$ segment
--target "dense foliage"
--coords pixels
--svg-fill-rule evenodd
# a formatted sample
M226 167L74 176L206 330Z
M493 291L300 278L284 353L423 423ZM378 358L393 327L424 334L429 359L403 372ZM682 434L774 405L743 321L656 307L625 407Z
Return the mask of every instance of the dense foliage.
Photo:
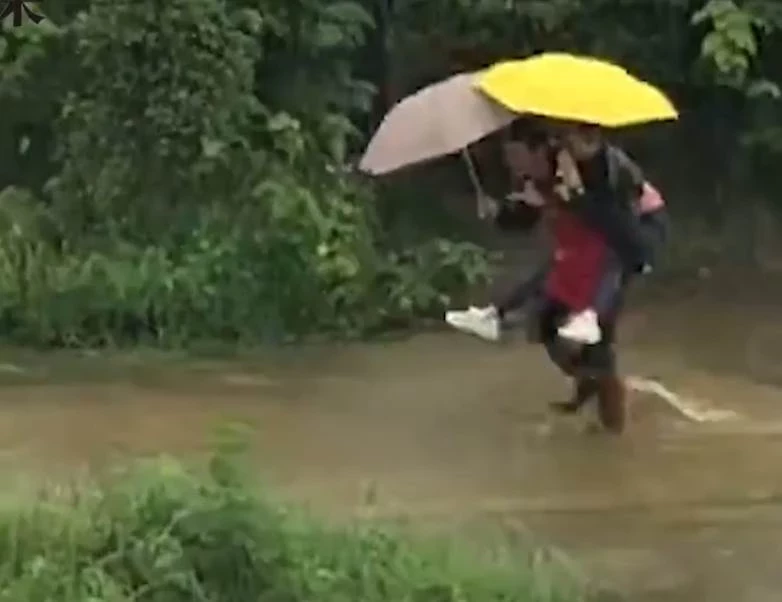
M473 244L448 240L422 216L434 205L424 192L387 195L343 169L387 104L409 89L457 70L480 67L495 59L546 49L575 50L615 59L670 91L684 112L677 126L651 128L627 142L665 188L680 213L696 214L701 231L687 238L715 253L754 253L766 213L756 216L779 184L774 164L782 148L779 65L773 58L781 42L782 8L772 0L527 0L523 2L431 0L76 0L45 5L46 21L14 28L5 22L0 43L0 146L0 326L5 337L42 344L93 345L146 341L177 345L200 339L276 341L319 333L359 335L409 323L416 316L438 314L452 295L479 282L487 272L484 254ZM721 235L728 223L732 236Z
M163 602L281 600L292 602L392 601L573 602L584 599L561 565L535 553L526 565L520 555L481 559L449 545L418 543L376 528L326 529L307 517L266 503L232 477L225 461L218 458L210 476L191 474L172 461L162 461L125 471L101 484L48 490L38 500L8 500L0 515L0 602Z
M166 344L184 344L200 338L272 342L321 332L352 336L406 323L416 315L440 312L449 290L458 290L482 276L483 256L474 246L433 238L416 247L395 251L375 218L373 197L366 184L342 172L347 150L357 131L346 116L367 107L369 88L350 77L350 65L342 58L360 44L373 21L361 8L342 3L225 2L221 0L125 1L95 0L78 13L7 31L0 96L15 119L3 123L17 170L4 174L8 186L0 197L5 230L0 240L0 322L3 332L24 341L63 345L94 345L146 340Z

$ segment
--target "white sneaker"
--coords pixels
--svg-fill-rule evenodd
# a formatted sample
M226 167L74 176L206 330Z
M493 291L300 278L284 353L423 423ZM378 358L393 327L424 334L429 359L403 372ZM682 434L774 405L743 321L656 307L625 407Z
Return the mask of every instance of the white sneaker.
M445 321L450 325L464 333L475 335L487 341L496 342L500 340L501 334L501 323L496 308L490 306L483 308L479 308L472 306L467 311L447 311L445 317Z
M572 314L568 319L566 323L558 329L558 334L562 337L570 341L582 344L590 345L598 343L602 337L598 322L598 317L595 311L590 308L576 314Z

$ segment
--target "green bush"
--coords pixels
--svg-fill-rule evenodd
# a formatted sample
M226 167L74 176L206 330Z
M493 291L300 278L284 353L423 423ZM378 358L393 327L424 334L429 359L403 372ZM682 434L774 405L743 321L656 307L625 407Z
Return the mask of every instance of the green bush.
M377 112L412 82L432 81L456 69L475 69L492 60L546 49L571 50L613 58L672 93L683 116L676 128L653 127L626 143L632 151L647 149L642 162L673 204L692 206L705 226L697 229L682 218L672 263L723 261L752 250L722 241L755 240L755 232L737 219L736 207L758 197L776 203L781 75L773 48L779 45L782 20L773 0L742 3L719 0L691 3L670 0L653 14L628 2L618 9L615 0L511 3L495 0L475 4L436 0L395 3L391 12L368 0L73 0L41 4L47 20L0 31L0 190L4 189L0 267L0 333L16 341L60 345L92 345L149 342L180 346L201 339L276 341L316 334L363 335L441 313L452 294L461 294L486 277L486 259L478 247L439 239L446 225L416 178L413 192L389 184L405 201L381 203L340 170L348 155L364 145L356 124L367 122L372 101ZM728 225L729 235L714 236L713 217ZM660 25L651 39L646 33L650 19ZM355 77L360 68L374 85ZM437 195L446 195L447 186L436 183Z
M491 561L444 544L417 542L374 527L326 528L301 514L276 507L258 498L236 478L229 460L216 458L210 475L200 476L186 471L172 460L141 464L97 485L51 489L34 501L9 499L0 513L0 602L191 602L195 600L214 602L272 601L365 602L399 601L482 602L581 601L574 580L554 562L527 564L523 554Z
M256 189L254 202L240 215L215 208L198 216L191 233L174 243L155 245L113 240L90 248L71 248L68 242L55 245L57 226L37 201L19 190L5 190L0 197L0 327L7 338L24 343L66 346L91 346L149 343L172 346L217 339L242 343L277 342L324 333L340 336L362 336L388 328L406 326L422 315L437 315L451 299L443 292L473 286L485 273L484 255L472 245L435 240L397 254L376 249L367 196L346 186L316 195L291 179L286 183L277 177Z
M262 50L255 38L260 32L259 15L250 18L247 11L231 10L221 0L189 0L122 2L92 0L89 10L78 15L67 28L71 48L78 57L77 73L69 79L69 92L62 104L57 129L59 172L49 185L58 217L71 236L90 234L118 236L146 241L158 240L180 224L185 227L193 209L235 198L226 192L240 188L250 144L263 123L264 109L253 90L256 52Z
M0 197L0 332L14 341L47 345L87 346L143 343L185 345L208 338L249 343L282 341L315 335L358 336L409 324L417 317L441 313L450 292L469 287L486 274L484 257L477 247L435 239L400 252L391 246L379 222L371 191L339 168L355 130L342 113L359 107L363 92L339 56L360 41L369 16L347 3L301 4L295 11L305 30L280 21L285 12L279 2L188 0L121 2L90 0L83 11L39 36L12 32L21 51L3 56L18 77L0 79L0 99L32 94L45 75L64 98L46 103L36 118L54 112L54 165L47 186L7 187ZM326 83L334 89L307 92L318 103L295 103L281 90L313 72L330 73L317 53L328 45L330 65L342 74ZM298 56L297 76L284 78L271 67L292 62ZM52 73L53 60L72 56L72 63Z

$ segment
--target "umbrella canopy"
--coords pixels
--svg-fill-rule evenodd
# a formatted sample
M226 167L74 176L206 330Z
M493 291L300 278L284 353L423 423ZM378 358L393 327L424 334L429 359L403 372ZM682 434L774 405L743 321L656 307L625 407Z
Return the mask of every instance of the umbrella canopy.
M476 86L478 76L474 73L463 73L429 86L402 100L387 114L368 146L358 166L362 171L374 175L381 175L417 163L458 152L482 138L507 126L519 116L480 93Z
M621 67L598 59L559 53L546 53L526 59L498 63L482 74L477 83L480 90L508 108L519 113L530 113L551 118L611 127L620 127L656 121L673 120L678 118L678 113L670 100L660 91L651 85L633 76Z

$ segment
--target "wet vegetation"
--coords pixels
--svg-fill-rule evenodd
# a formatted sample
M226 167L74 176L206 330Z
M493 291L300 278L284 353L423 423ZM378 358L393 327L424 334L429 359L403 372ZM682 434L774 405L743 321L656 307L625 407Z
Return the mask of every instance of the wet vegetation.
M671 92L685 115L680 125L657 128L627 141L680 213L677 262L764 261L776 196L780 145L778 52L782 14L774 0L755 0L738 5L729 0L662 0L649 4L620 0L525 1L373 0L76 0L42 5L47 19L15 28L6 22L0 41L0 146L0 333L11 341L48 346L92 346L140 343L182 347L203 340L278 342L313 336L365 336L439 314L454 296L482 282L487 272L486 250L449 226L438 198L449 191L392 184L377 188L345 169L384 109L402 93L454 71L482 66L494 59L550 48L589 52L617 60Z
M95 484L49 490L32 503L8 503L0 513L0 600L11 602L173 602L310 601L329 602L358 601L463 602L471 600L486 602L574 602L581 599L574 582L560 566L534 555L527 564L521 556L480 557L438 542L414 543L389 531L372 528L326 528L302 514L266 503L238 478L233 459L217 453L207 474L187 472L178 463L164 460L140 464Z
M612 58L670 92L684 114L681 122L619 136L667 195L678 225L670 266L734 263L764 267L777 256L779 198L780 112L782 5L776 0L516 0L73 0L42 3L45 21L14 27L6 20L0 33L0 335L9 342L49 347L136 345L183 347L216 341L251 344L367 336L439 316L453 299L486 280L490 256L473 223L453 216L450 197L470 195L458 163L441 181L421 172L377 185L358 176L348 167L389 105L407 92L454 72L479 68L495 60L546 49L578 51ZM581 599L566 573L538 558L478 558L443 545L414 543L389 531L361 527L333 529L257 497L219 454L207 474L189 472L171 461L148 463L99 482L48 490L33 501L9 499L0 512L0 602L367 601L568 601ZM493 146L474 149L489 186L503 187L491 172Z

